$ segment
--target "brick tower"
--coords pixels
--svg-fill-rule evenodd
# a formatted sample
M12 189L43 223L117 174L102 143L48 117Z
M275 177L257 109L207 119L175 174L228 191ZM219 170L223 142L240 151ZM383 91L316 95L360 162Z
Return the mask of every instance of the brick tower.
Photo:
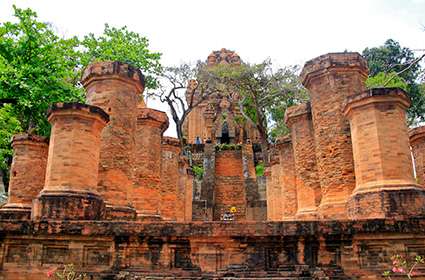
M318 210L320 215L325 218L343 218L347 216L346 209L346 202L355 186L354 168L349 124L343 115L343 106L346 98L354 93L363 92L364 88L364 83L368 73L366 62L358 53L343 52L345 53L330 53L316 58L307 62L302 70L301 77L303 84L309 91L311 102L312 119L314 128L314 134L318 172L322 193L322 198Z
M37 196L42 189L44 185L48 151L48 142L46 138L28 134L19 134L12 137L13 157L13 161L11 166L9 188L9 194L7 202L0 210L0 218L22 218L29 219L31 215L32 202Z
M48 119L52 126L50 141L45 184L34 205L33 214L33 219L99 220L104 217L104 201L95 190L98 182L98 170L100 146L100 133L109 120L108 116L101 108L79 103L59 103L52 106L48 114Z
M409 106L410 102L405 92L397 88L376 88L349 97L344 111L350 122L356 177L356 187L348 203L349 216L356 219L368 218L407 217L411 215L423 215L425 211L425 189L421 186L417 185L414 178L411 154L405 112Z
M89 65L85 70L81 81L86 90L86 97L89 104L98 106L110 115L110 122L102 132L101 151L99 170L98 192L103 196L107 204L107 211L109 218L113 219L117 218L122 219L134 219L136 214L134 207L131 204L129 197L132 193L133 187L133 172L132 167L135 161L135 139L138 101L144 90L144 78L141 72L137 69L129 65L118 62L100 62Z

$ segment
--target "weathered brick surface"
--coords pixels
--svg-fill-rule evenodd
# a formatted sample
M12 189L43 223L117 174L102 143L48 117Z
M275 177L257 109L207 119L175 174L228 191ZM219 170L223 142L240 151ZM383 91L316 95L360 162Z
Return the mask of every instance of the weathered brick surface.
M357 53L343 52L345 53L331 53L320 56L306 63L301 74L303 84L309 91L311 100L317 163L322 193L322 199L319 208L320 215L325 218L346 217L346 202L355 186L355 178L349 125L342 112L345 99L350 95L361 92L365 89L364 82L367 77L367 65L365 60Z
M135 184L132 193L131 200L138 213L138 217L143 219L160 218L161 192L161 163L162 159L161 152L161 139L163 133L168 126L168 118L166 113L156 110L148 108L139 108L137 118L136 143L136 153L134 169L134 174Z
M317 206L319 205L321 197L321 191L320 184L318 177L315 153L315 145L314 134L311 117L310 104L306 103L288 108L285 117L285 121L291 130L292 143L294 156L294 162L296 178L297 198L297 218L302 219L309 219L317 217Z
M173 220L184 221L185 197L185 186L183 188L179 188L182 184L179 180L183 174L180 174L179 165L180 155L181 149L179 140L177 138L167 137L163 137L162 141L161 152L162 157L161 164L161 174L160 178L161 182L161 200L160 209L161 217L165 220ZM182 183L185 185L185 182Z
M99 168L99 178L98 189L109 205L114 207L110 208L111 218L115 215L132 217L134 213L131 206L129 197L132 193L133 185L133 172L132 168L135 160L135 140L137 109L138 101L144 89L144 78L139 70L128 65L118 62L98 62L90 65L85 69L81 81L86 90L86 96L88 104L99 106L110 115L110 121L106 128L102 131L101 154Z
M425 186L425 126L420 126L409 131L410 143L415 162L415 166L417 182L418 183L423 186Z
M278 140L277 146L279 153L281 174L282 194L281 192L282 208L281 219L286 220L291 220L295 219L295 215L297 211L297 192L296 183L295 166L293 149L292 144L291 137L283 137Z
M379 88L369 90L357 95L349 96L344 112L350 121L356 177L356 186L349 204L349 214L354 218L368 218L396 216L406 213L415 214L411 204L416 203L413 207L421 214L424 208L423 203L424 195L419 193L425 189L416 184L413 174L413 169L405 112L409 106L410 102L405 92L396 88ZM413 200L409 203L402 195L403 190L409 192L408 197ZM395 190L396 195L386 194ZM385 194L378 194L384 190ZM397 195L401 199L396 199Z
M33 211L33 218L38 219L100 219L104 210L103 200L95 190L98 182L98 172L100 145L100 133L109 120L108 115L98 107L76 103L59 103L52 106L49 112L48 119L52 126L47 164L45 185L35 203Z
M282 174L281 176L282 171L281 164L277 148L275 146L270 149L270 165L267 169L267 174L269 175L266 180L267 188L267 220L272 221L277 221L282 220L283 205L282 196Z
M246 192L243 183L242 160L242 154L240 150L226 150L224 151L217 152L215 159L215 168L216 182L214 190L215 203L214 206L214 220L220 220L222 214L229 211L231 207L236 207L237 211L234 216L238 220L246 220Z
M10 177L7 204L0 209L0 218L29 218L31 213L31 206L33 201L42 189L44 185L48 151L48 142L46 138L28 134L19 134L14 136L12 140L13 154L13 159L10 172Z

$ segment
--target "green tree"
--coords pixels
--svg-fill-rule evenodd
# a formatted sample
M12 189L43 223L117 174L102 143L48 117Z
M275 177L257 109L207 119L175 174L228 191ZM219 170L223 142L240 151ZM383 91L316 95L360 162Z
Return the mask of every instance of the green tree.
M78 54L77 50L78 42L77 38L64 39L57 36L50 25L38 21L36 13L28 9L23 10L14 6L15 17L19 20L15 23L9 22L0 25L0 99L15 99L16 103L12 108L12 113L19 121L23 130L45 135L49 133L50 128L46 119L45 114L49 104L56 102L81 101L83 97L82 90L76 87L73 82L76 78L76 71Z
M297 74L299 69L299 66L291 66L274 70L271 61L268 59L263 62L258 64L226 65L218 65L213 67L210 71L214 73L219 81L216 85L221 85L230 93L236 92L239 96L238 102L240 109L245 121L251 124L258 130L260 138L264 161L267 163L268 159L268 148L270 140L280 135L289 132L283 122L283 117L287 108L295 104L305 101L308 97L306 91L300 82Z
M147 38L142 36L139 34L128 30L126 26L119 28L111 27L107 24L105 24L103 35L97 36L91 33L89 35L85 36L81 43L83 50L81 56L81 63L84 67L94 61L104 61L108 60L113 61L119 61L128 63L140 69L146 75L146 87L149 89L153 89L157 87L158 83L156 78L161 71L161 65L159 61L161 57L161 54L157 52L151 52L149 49L149 42Z
M13 112L11 105L6 105L0 108L0 180L3 180L5 184L7 183L8 169L9 165L12 155L12 151L10 147L11 141L12 136L22 130L20 123L17 118L13 115L12 110ZM0 181L0 186L2 183Z
M411 106L408 110L408 121L411 125L416 122L425 121L425 95L418 83L418 79L421 73L421 66L419 62L423 57L416 57L413 51L405 47L401 47L399 43L392 39L388 39L382 46L370 48L366 48L363 52L363 56L367 59L369 70L369 79L366 84L377 86L386 86L384 87L406 84L404 88L407 92L412 102Z

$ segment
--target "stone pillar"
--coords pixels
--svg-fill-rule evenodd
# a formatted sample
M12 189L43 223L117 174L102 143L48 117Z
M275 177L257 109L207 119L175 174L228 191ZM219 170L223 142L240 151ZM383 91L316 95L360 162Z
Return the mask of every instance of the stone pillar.
M101 108L79 103L59 103L49 108L48 119L52 126L50 141L45 184L34 205L33 214L33 219L59 219L82 220L95 220L103 218L104 210L104 201L96 191L98 179L98 172L101 132L109 120L108 116Z
M344 112L350 122L356 178L356 187L348 203L348 209L350 217L355 219L368 218L377 218L398 217L425 214L425 189L416 184L413 174L413 170L405 112L409 106L410 102L405 92L397 88L376 88L348 97Z
M317 217L317 207L320 203L321 195L320 183L318 179L315 152L314 134L311 117L310 104L308 103L304 103L287 109L285 117L285 121L291 131L292 142L294 157L295 172L296 176L297 200L297 205L298 205L296 217L299 219L311 219Z
M279 151L281 173L282 195L282 220L294 220L297 210L297 194L296 183L295 168L293 148L292 146L291 137L286 136L279 139L277 144Z
M14 219L29 219L31 215L32 202L43 188L45 179L48 151L48 142L46 138L28 134L19 134L12 137L13 159L10 172L10 177L7 203L0 209L0 217L3 219L13 218Z
M160 208L161 215L164 220L183 221L184 219L184 187L182 188L183 192L179 190L179 183L180 173L179 166L181 147L180 142L177 138L169 137L163 137L162 141L161 152L162 157L161 166L161 174L160 178L161 182L161 210Z
M132 202L136 209L138 218L143 219L160 219L161 189L161 142L163 133L169 125L166 113L156 110L148 108L139 108L137 118L136 145L135 174L135 185L132 194Z
M133 171L135 151L135 141L136 123L138 100L140 99L144 89L144 78L141 72L137 69L129 65L118 62L98 62L90 65L85 69L81 81L86 90L86 97L89 104L101 107L110 117L110 122L102 132L101 141L101 153L100 157L98 190L104 199L107 205L107 219L135 219L135 210L132 206L129 199L133 186Z
M412 150L413 155L415 162L416 178L417 183L425 187L425 126L419 126L421 127L414 128L409 131L410 143Z
M268 170L270 174L267 178L266 185L267 183L267 221L278 221L282 220L282 195L281 172L281 163L279 158L278 151L276 147L272 147L269 151L270 151L270 160Z
M322 199L318 210L321 217L334 219L347 217L346 204L347 200L355 186L354 168L350 132L348 121L344 118L342 110L346 97L354 93L362 92L365 88L364 84L368 73L366 61L357 53L343 52L345 53L332 53L320 56L307 62L302 70L301 77L304 86L309 90L311 101L318 172L322 191Z
M179 163L179 175L180 173L179 187L178 191L184 195L184 218L183 216L184 221L192 221L193 213L193 185L194 179L193 172L189 172L189 161L187 157L181 155ZM176 220L180 221L180 212Z

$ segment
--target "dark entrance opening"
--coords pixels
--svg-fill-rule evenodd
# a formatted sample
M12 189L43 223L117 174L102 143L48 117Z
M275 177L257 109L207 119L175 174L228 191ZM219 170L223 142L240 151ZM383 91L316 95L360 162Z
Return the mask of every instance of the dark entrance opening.
M229 130L227 122L224 122L222 128L220 143L223 144L230 144Z

